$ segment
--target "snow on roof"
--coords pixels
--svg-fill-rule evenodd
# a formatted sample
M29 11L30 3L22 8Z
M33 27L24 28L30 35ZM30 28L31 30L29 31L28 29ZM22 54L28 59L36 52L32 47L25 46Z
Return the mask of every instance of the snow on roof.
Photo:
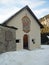
M42 46L41 49L33 50L32 51L24 50L19 51L9 52L1 54L0 55L0 65L49 65L49 46L45 45L46 46Z

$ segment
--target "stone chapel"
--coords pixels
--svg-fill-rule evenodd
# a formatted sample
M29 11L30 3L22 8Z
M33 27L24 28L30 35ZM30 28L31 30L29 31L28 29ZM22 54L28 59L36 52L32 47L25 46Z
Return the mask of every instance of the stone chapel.
M12 16L8 19L2 24L4 26L8 26L17 28L15 31L14 37L15 35L15 40L16 42L12 44L16 44L15 50L27 49L32 50L33 49L40 48L41 42L41 33L40 28L44 28L43 27L37 18L32 11L28 6L23 7L20 11L19 11ZM11 44L11 43L10 42L10 44Z

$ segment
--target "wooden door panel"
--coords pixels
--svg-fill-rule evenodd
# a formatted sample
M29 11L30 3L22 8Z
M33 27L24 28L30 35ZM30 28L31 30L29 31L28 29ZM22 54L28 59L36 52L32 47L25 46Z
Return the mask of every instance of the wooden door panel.
M23 46L26 50L28 47L28 35L24 35L23 42Z

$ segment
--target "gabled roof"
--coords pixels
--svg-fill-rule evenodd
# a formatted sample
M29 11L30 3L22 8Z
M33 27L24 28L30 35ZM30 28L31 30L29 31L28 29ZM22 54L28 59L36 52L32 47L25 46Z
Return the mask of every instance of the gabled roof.
M26 6L20 10L8 19L5 21L4 21L3 25L6 25L11 19L17 15L22 11L25 9L27 9L29 12L35 19L42 29L43 27L43 25L42 25L34 14L28 6Z

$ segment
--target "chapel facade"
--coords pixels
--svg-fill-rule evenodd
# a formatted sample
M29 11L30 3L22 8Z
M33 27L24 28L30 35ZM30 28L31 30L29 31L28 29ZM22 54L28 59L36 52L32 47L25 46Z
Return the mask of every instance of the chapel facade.
M40 48L41 42L41 35L40 28L44 28L43 27L37 18L28 6L25 6L25 7L21 9L21 10L16 13L2 24L8 26L12 26L18 29L14 31L16 31L16 50L27 49L32 50L33 49ZM15 34L14 33L14 35L15 35ZM13 42L13 44L14 44L14 43Z

